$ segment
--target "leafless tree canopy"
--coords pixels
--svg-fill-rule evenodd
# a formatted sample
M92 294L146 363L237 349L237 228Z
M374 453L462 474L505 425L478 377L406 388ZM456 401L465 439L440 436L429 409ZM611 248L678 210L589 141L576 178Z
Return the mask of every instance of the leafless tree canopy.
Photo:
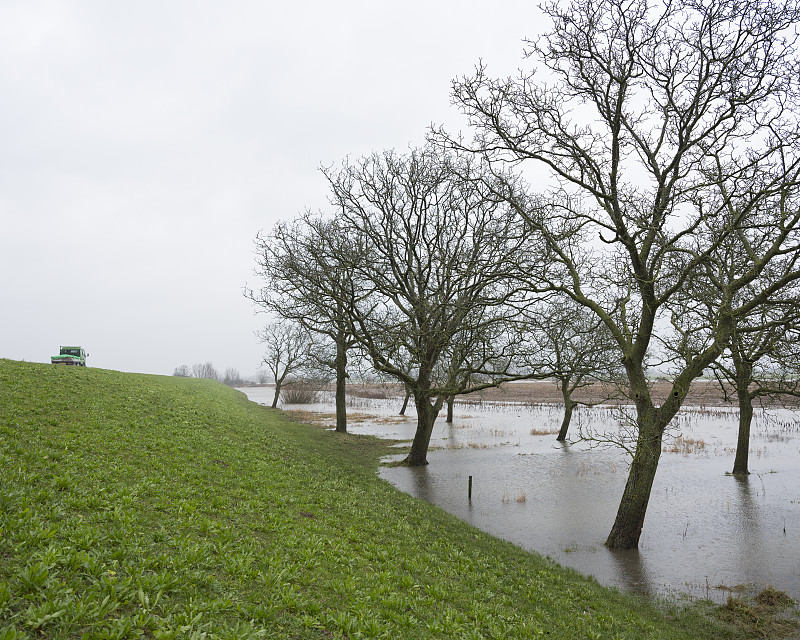
M268 233L261 233L256 237L257 274L263 278L264 285L261 289L246 291L247 295L258 304L282 317L305 326L308 330L327 335L334 341L343 323L343 305L347 302L345 294L352 278L352 272L340 256L353 252L346 236L336 220L307 212L291 222L279 223Z

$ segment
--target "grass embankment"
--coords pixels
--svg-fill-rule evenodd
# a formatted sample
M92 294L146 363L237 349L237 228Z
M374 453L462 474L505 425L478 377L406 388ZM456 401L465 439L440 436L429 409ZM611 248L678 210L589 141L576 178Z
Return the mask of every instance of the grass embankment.
M279 413L249 403L243 395L214 382L22 363L0 360L0 638L118 638L142 636L160 638L687 638L722 637L729 628L697 611L670 613L642 603L475 530L438 509L400 493L376 477L377 457L386 451L386 442L328 432L291 422Z

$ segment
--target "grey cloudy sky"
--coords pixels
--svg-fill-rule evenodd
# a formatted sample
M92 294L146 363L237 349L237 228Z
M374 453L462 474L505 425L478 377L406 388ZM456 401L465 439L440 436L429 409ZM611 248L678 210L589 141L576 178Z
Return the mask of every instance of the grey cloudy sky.
M245 283L255 287L253 241L255 233L304 210L326 207L326 188L317 167L378 150L420 144L431 121L460 129L464 122L450 105L449 82L482 59L494 75L509 75L522 65L522 38L534 36L540 17L534 3L517 0L486 2L443 0L305 2L177 0L0 0L0 294L0 357L47 363L61 343L86 346L92 367L170 375L176 365L212 361L219 371L232 366L248 377L258 369L262 349L253 333L266 321L241 294Z

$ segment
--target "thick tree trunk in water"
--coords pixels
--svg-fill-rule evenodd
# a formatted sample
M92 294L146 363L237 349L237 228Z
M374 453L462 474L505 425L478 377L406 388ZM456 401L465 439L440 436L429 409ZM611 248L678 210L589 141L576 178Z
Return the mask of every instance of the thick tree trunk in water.
M734 335L731 353L735 370L735 383L739 407L739 425L737 446L733 470L733 475L745 475L749 474L748 466L750 431L753 414L752 398L749 392L749 388L753 375L753 364L742 352L742 346L738 336Z
M404 399L399 415L404 416L406 411L411 394L410 390L406 389L406 391Z
M336 368L336 387L335 396L336 418L336 432L345 433L347 429L346 400L346 384L347 372L346 374L347 362L346 345L343 338L337 341L337 353L335 362Z
M420 394L415 394L415 404L417 409L418 419L417 427L410 451L406 459L406 463L410 466L420 466L427 465L427 453L433 429L434 423L442 404L442 400L438 398L433 405L429 398Z
M570 424L573 411L575 404L570 400L565 400L565 406L564 415L559 433L557 437L557 441L565 441L568 431Z
M565 407L561 428L557 437L557 441L565 441L570 424L573 411L575 404L571 399L571 393L569 387L569 380L561 380L561 387L562 395Z
M753 414L753 409L752 400L745 385L745 389L739 388L737 391L739 406L739 426L736 452L732 474L736 475L745 475L749 474L748 464L749 452L750 431Z
M656 424L653 415L643 417L640 413L638 420L639 432L636 451L634 455L623 495L614 524L605 544L612 549L630 549L637 548L641 533L652 487L661 452L663 429Z
M455 396L450 395L447 399L447 411L446 422L449 424L453 422L453 413Z
M274 396L272 401L271 408L276 408L279 398L281 387L280 383L276 383Z

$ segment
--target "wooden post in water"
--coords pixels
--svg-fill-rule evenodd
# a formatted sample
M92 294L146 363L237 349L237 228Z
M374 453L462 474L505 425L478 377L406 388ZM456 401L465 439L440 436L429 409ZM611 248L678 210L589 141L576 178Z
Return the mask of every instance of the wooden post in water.
M472 494L472 491L473 477L474 476L470 475L468 481L468 499L471 503Z

